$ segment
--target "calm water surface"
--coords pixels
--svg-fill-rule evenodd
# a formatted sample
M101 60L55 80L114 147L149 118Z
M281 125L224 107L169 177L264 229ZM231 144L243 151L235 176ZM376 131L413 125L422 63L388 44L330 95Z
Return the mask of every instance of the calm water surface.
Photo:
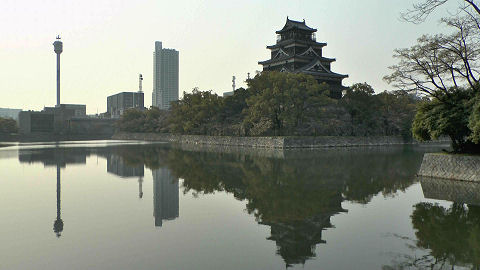
M0 269L286 269L450 269L471 269L480 266L480 208L475 205L475 196L465 199L469 204L453 203L444 199L462 201L462 194L455 194L458 188L416 178L423 154L440 148L410 147L329 149L294 151L277 151L242 149L220 149L174 148L164 144L127 143L104 141L95 143L31 144L0 148Z

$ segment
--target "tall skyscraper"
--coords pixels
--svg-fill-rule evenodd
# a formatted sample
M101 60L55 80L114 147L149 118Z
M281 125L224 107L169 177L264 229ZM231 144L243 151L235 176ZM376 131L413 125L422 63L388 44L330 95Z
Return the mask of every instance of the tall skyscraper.
M166 49L162 48L162 42L156 40L155 44L154 59L153 91L152 96L152 105L161 109L166 109L170 108L170 102L175 101L179 99L179 52L173 49Z

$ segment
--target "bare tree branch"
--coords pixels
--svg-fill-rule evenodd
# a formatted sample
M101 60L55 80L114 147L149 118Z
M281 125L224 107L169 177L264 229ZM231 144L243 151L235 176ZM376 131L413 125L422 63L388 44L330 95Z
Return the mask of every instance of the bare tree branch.
M430 35L424 35L417 40L417 44L409 48L399 49L395 50L394 58L400 59L398 63L390 67L393 73L383 78L389 83L401 90L410 91L419 91L425 95L432 97L449 97L452 91L464 86L474 89L474 91L480 91L479 87L480 47L480 31L477 31L477 20L473 20L469 15L464 17L445 19L443 21L446 25L454 29L454 33L448 35L442 34L432 36Z
M416 24L424 22L427 17L432 13L439 7L451 1L447 0L421 0L421 2L414 4L413 7L405 12L401 13L401 18L406 21L411 22ZM480 16L480 6L477 1L473 0L463 0L464 6L458 8L458 11L465 12L470 12L471 14L475 13Z

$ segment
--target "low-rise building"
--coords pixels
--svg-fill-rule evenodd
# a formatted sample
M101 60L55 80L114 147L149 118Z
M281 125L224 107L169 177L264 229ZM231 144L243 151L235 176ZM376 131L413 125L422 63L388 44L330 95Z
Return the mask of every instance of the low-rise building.
M119 118L123 114L125 110L132 108L144 109L144 92L122 92L117 94L107 97L107 114L109 114L111 118Z

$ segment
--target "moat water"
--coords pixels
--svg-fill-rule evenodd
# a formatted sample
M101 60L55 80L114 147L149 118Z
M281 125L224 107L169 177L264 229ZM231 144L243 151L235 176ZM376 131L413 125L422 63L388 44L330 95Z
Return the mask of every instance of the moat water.
M44 144L23 144L0 148L0 269L286 269L453 269L472 269L480 266L480 208L471 197L468 205L461 202L461 194L453 197L460 198L456 203L448 201L455 189L424 183L416 177L424 153L440 151L438 147L406 146L402 147L348 148L280 151L243 149L199 149L194 147L174 148L166 144L102 141Z

